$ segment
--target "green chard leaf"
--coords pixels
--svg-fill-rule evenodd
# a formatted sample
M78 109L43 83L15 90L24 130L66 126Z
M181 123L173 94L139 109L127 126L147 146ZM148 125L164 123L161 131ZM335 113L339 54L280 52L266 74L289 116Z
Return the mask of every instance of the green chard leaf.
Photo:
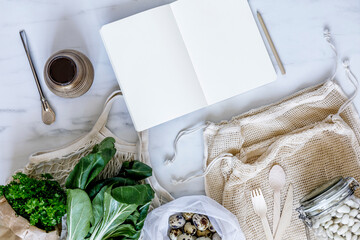
M90 227L90 222L93 221L93 215L91 203L90 199L86 193L86 192L80 189L67 189L67 223L68 233L67 240L83 240L87 235L89 231Z
M112 194L115 199L120 202L130 204L144 205L148 203L149 202L151 202L154 197L154 192L152 188L151 188L149 184L141 184L143 185L127 186L117 187L112 190Z
M138 182L134 180L129 179L120 177L115 177L113 178L109 178L104 180L100 180L92 183L88 186L86 190L89 195L89 196L92 200L102 188L107 185L123 186L134 185L138 184Z
M112 235L117 233L116 232L118 228L137 208L137 204L128 204L119 202L114 199L111 194L112 187L108 187L104 194L104 209L103 216L99 224L97 224L89 240L100 240L109 238L114 236Z
M139 161L126 161L128 162L124 162L121 168L119 175L119 177L129 178L137 181L142 180L151 176L152 176L152 168L145 164Z
M117 177L97 181L93 181L97 175L101 172L112 158L116 151L113 138L107 138L99 144L95 146L90 154L82 158L70 174L66 182L66 186L69 190L68 203L68 215L67 222L69 231L70 231L68 240L86 239L91 240L116 239L126 240L139 239L143 225L149 209L150 203L154 196L154 192L148 184L141 184L140 181L152 175L152 169L148 166L138 161L124 162Z
M150 207L151 202L148 202L148 203L140 207L139 211L140 213L139 218L137 220L136 226L136 230L140 230L142 229L147 215Z
M112 186L104 186L95 197L92 201L92 205L94 217L94 221L92 223L92 227L91 227L89 232L91 233L93 232L95 228L101 220L103 216L104 210L104 196L106 189Z
M139 217L140 215L139 211L138 210L138 209L132 213L126 220L125 223L132 224L132 225L136 225Z
M151 202L148 203L142 206L139 206L137 210L126 219L125 223L127 223L133 225L134 225L136 230L141 230L144 224L146 216L147 216Z
M75 166L73 170L69 175L66 181L66 188L70 189L74 189L79 188L84 190L96 177L105 167L110 160L112 159L116 152L114 144L115 141L114 138L105 138L103 141L94 147L92 152L86 156L80 159L79 163Z
M111 238L122 237L132 238L138 234L138 232L134 227L133 225L129 224L123 224L119 226L115 229L115 231L111 234Z

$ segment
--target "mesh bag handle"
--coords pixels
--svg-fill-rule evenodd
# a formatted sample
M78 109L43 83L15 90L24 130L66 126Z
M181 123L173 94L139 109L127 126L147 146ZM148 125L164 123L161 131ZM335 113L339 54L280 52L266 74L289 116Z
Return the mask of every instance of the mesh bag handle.
M66 177L80 159L82 157L91 151L92 147L106 137L112 137L116 140L115 143L117 150L115 159L111 160L99 177L104 178L115 176L120 168L122 163L127 160L133 160L137 159L146 164L151 166L150 158L148 150L149 137L148 136L148 131L138 132L139 141L138 144L133 143L129 143L115 136L106 126L110 112L114 102L122 97L122 92L119 90L112 93L105 102L103 110L91 131L87 134L68 144L60 148L54 150L37 152L30 156L30 162L25 168L19 171L35 176L41 175L41 173L49 172L53 175L55 179L59 181L62 186L64 184ZM157 193L153 203L153 207L157 207L174 199L169 192L162 187L157 180L154 174L147 181Z
M99 118L95 124L92 131L96 132L100 132L107 128L104 126L106 125L113 103L122 96L121 89L112 93L108 98L105 103L104 109ZM145 182L149 183L156 193L155 198L152 204L152 207L158 207L167 202L174 200L173 196L166 190L160 185L155 175L154 175ZM138 159L142 162L150 166L151 166L150 156L148 151L149 137L148 131L138 132L139 141L138 148ZM122 141L121 139L117 139L117 141Z
M105 103L104 108L102 112L91 131L85 135L68 144L56 149L41 151L34 153L30 156L30 163L37 164L46 161L50 161L54 158L63 157L70 155L74 152L87 147L93 143L93 139L97 139L100 132L102 132L102 135L109 136L115 138L116 140L117 149L125 151L136 154L137 152L137 148L135 143L129 143L121 139L114 135L111 131L106 128L106 125L110 111L115 100L120 98L122 96L121 91L114 91L108 98Z
M110 111L114 102L121 97L122 97L122 92L119 90L117 90L110 95L105 102L103 110L95 124L92 130L92 132L98 132L100 131L104 128L107 123Z

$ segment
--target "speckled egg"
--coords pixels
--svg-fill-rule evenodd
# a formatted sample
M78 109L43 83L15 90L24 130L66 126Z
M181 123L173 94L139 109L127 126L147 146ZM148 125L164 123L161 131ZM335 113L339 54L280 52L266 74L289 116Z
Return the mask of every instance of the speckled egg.
M197 230L196 236L197 235L199 237L209 237L213 234L207 229L204 231Z
M184 233L179 229L172 229L171 231L170 229L169 238L172 240L177 240L180 235Z
M192 222L187 222L184 227L184 232L189 234L191 235L195 235L195 234L197 231L196 227L192 224L190 223Z
M183 234L182 234L179 236L178 236L177 240L193 240L197 239L193 236L189 234L185 233Z
M211 222L210 221L208 229L212 232L215 233L213 232L217 232L216 231Z
M197 240L211 240L211 238L207 237L201 237L199 238L195 239Z
M194 214L194 216L192 218L194 224L197 229L201 231L204 231L209 227L210 223L209 219L204 215L198 214Z
M212 236L212 240L221 240L221 238L219 234L217 233L216 233Z
M186 218L184 219L188 221L191 220L194 214L195 213L185 213L187 212L183 213L183 217Z
M169 220L169 224L172 229L176 229L180 228L184 226L186 222L185 218L181 215L183 214L175 214L171 216L170 216Z

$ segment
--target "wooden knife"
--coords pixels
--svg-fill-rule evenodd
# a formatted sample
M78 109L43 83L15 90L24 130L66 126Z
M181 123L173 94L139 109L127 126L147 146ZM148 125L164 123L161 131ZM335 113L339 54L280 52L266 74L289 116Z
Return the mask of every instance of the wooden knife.
M275 236L274 240L281 240L285 232L285 231L289 226L290 225L293 212L293 188L292 184L290 184L288 190L288 191L286 199L282 212L280 220L278 226Z

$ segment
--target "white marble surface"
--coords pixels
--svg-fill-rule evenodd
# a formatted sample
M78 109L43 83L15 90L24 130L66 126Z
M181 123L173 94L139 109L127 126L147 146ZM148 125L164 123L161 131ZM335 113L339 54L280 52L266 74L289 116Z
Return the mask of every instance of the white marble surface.
M90 130L97 118L107 96L118 87L98 32L102 25L170 1L160 0L0 0L0 170L0 184L3 184L12 172L26 164L28 157L32 152L57 147L77 138ZM170 166L165 166L161 163L172 151L172 141L179 130L208 120L217 121L230 118L253 108L274 102L300 89L321 82L331 74L334 64L333 54L322 36L323 26L329 26L333 34L340 57L349 57L354 73L360 76L360 0L299 0L295 1L283 0L251 0L250 4L254 12L260 10L287 71L285 76L279 75L276 82L156 127L150 130L150 153L155 173L166 188L177 196L203 192L202 179L174 187L170 184L170 179L201 172L202 160L202 141L200 132L184 138L179 145L180 152L177 162ZM55 51L66 48L78 49L90 57L95 69L95 81L89 92L77 99L64 99L56 96L49 91L42 82L45 93L57 113L57 120L51 127L41 123L39 98L34 82L18 33L19 29L26 29L37 71L43 82L42 72L45 61ZM110 119L109 126L116 134L130 141L136 141L136 134L123 101L116 104ZM337 79L348 93L351 89L343 73L343 69L339 67ZM360 107L360 97L355 98L355 106Z

